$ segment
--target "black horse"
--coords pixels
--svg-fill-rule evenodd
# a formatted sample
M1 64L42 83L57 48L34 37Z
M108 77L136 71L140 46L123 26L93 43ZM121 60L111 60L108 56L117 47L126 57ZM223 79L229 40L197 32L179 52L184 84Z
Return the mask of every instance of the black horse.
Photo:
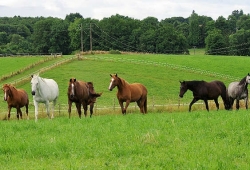
M227 92L226 87L224 83L220 81L214 81L210 82L202 81L180 81L181 87L180 85L180 90L179 97L181 97L181 99L187 90L191 90L193 93L193 97L194 97L189 106L189 113L191 110L191 106L196 102L199 100L203 100L205 103L207 111L209 111L208 102L208 100L214 100L215 103L218 111L219 108L218 97L221 96L224 103L224 106L226 110L229 110L230 106L227 95Z

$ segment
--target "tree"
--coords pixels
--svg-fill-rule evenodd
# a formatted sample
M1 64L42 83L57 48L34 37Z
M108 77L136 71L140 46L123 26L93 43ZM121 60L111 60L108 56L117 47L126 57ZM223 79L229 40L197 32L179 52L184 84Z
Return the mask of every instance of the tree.
M0 45L4 45L8 43L9 41L8 40L8 36L6 32L0 32Z
M65 20L66 21L70 23L74 22L75 19L82 19L83 18L81 14L79 13L71 13L68 15L66 15Z
M196 12L194 10L189 18L189 30L188 41L190 46L195 46L199 47L199 37L200 31L198 19L198 14L194 13Z
M208 33L208 35L205 40L206 42L206 52L207 54L216 55L224 55L228 54L229 50L227 47L228 46L227 39L225 37L221 32L222 31L218 29L214 29Z
M236 33L229 36L230 50L230 54L232 55L236 55L249 56L250 54L249 43L250 45L250 30L246 30L242 29L236 32Z

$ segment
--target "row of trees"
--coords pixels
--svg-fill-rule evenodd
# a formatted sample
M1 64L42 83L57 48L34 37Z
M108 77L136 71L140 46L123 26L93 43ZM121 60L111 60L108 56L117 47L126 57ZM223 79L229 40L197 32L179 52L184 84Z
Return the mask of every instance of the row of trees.
M188 48L206 48L207 54L234 55L250 55L250 51L249 47L250 41L250 14L244 14L242 10L235 10L227 19L221 16L215 21L211 17L205 16L199 16L194 10L189 18L177 17L167 18L160 21L154 17L150 17L140 20L116 14L110 17L99 20L88 18L84 18L78 13L72 13L68 15L63 19L50 17L46 18L42 17L31 18L17 16L13 17L0 17L0 54L11 53L11 54L24 53L37 53L44 54L61 52L64 54L70 54L74 52L82 50L86 51L93 50L109 50L130 51L156 53L168 53L175 54L188 53Z

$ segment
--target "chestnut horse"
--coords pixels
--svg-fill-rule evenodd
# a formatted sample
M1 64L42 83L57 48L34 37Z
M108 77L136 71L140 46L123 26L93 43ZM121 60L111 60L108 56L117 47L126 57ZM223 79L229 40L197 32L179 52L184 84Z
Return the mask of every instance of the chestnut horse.
M127 107L129 106L130 102L137 102L138 107L140 108L140 112L144 114L147 113L147 91L146 87L142 84L138 83L134 83L130 84L123 79L119 77L118 76L117 74L113 75L110 74L111 78L110 85L109 84L109 89L111 92L113 88L117 86L118 90L117 94L117 98L119 102L122 112L122 114L126 114ZM125 108L124 109L123 102L126 102Z
M94 90L93 84L92 82L88 82L78 81L74 78L71 78L69 81L68 92L67 91L68 99L68 107L69 119L71 116L71 107L73 102L75 103L78 113L80 119L81 117L81 105L83 106L85 118L87 115L88 104L89 106L90 104L90 117L92 117L94 105L95 101L96 103L96 98L101 96L103 94L101 93L96 93Z
M28 95L26 91L22 89L17 89L13 86L9 84L4 84L2 90L3 88L4 96L4 100L7 101L8 105L8 120L10 119L10 115L11 109L12 107L16 108L17 114L17 119L19 119L19 115L22 120L22 113L21 108L25 106L26 108L27 119L29 119L28 114L28 110L29 100Z
M223 100L224 104L226 110L229 110L230 106L229 101L227 96L227 92L226 87L224 83L220 81L214 81L210 82L202 81L182 81L184 82L180 82L180 90L179 97L183 97L187 90L191 90L193 93L193 99L190 104L189 107L189 113L191 110L191 108L193 104L199 100L203 100L206 106L207 111L209 111L208 102L208 100L214 100L215 103L218 111L219 108L218 97L221 96Z

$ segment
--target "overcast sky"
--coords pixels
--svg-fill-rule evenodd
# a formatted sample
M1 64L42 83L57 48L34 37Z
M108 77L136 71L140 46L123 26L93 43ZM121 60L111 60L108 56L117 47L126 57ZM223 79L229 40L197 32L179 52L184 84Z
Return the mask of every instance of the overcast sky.
M41 17L39 16L50 17L48 16L55 17L65 19L66 15L72 13L79 13L85 18L99 19L100 20L106 17L118 14L141 20L149 16L157 18L159 21L166 18L177 17L182 17L186 18L190 16L193 10L199 15L203 15L211 17L215 20L220 16L227 18L234 10L243 10L244 14L250 14L250 0L0 0L0 17L11 17L15 16L28 17Z

